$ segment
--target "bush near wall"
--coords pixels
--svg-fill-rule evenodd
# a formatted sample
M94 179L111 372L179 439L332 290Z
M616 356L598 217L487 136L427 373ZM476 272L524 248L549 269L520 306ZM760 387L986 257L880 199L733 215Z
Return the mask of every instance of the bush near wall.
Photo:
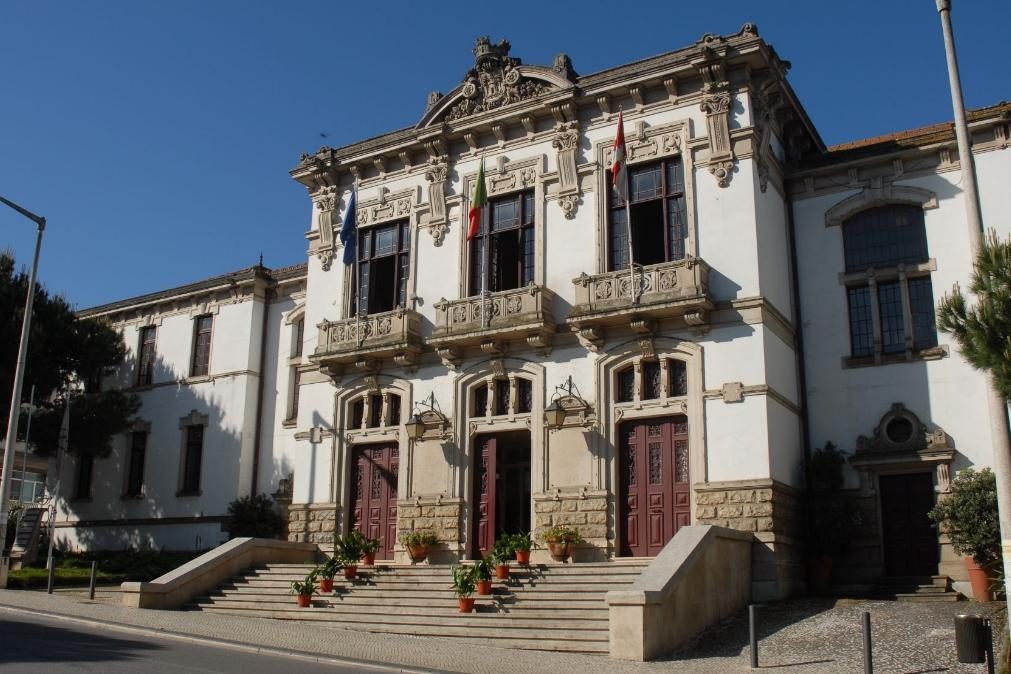
M97 582L103 584L116 584L128 581L151 581L200 555L206 551L186 551L125 550L121 551L98 551L82 553L56 553L55 585L59 586L78 585L88 585L90 577L91 561L98 561ZM23 588L46 587L48 579L44 555L38 563L9 573L8 588Z

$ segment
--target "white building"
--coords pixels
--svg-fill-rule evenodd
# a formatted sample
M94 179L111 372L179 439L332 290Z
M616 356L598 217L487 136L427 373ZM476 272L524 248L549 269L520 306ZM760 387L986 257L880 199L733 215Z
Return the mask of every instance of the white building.
M171 548L207 547L219 541L227 503L241 494L291 492L289 538L327 544L335 533L357 525L384 539L379 558L404 559L397 532L431 528L442 541L435 561L475 556L500 533L572 525L584 536L581 559L655 555L683 524L712 522L755 533L755 596L782 597L804 587L804 454L831 441L853 456L849 485L870 516L839 577L866 583L886 575L963 575L952 553L925 524L925 513L954 470L991 461L984 381L933 326L933 305L955 281L966 281L971 266L954 138L950 124L826 149L786 79L787 66L749 23L735 36L707 36L686 48L590 75L578 76L564 54L550 66L523 65L504 42L477 41L474 66L449 94L432 94L418 125L344 147L305 154L291 175L307 188L313 205L308 264L274 271L260 267L82 312L107 318L122 330L133 360L119 382L140 392L144 406L135 432L84 475L60 512L60 535L74 546L150 543ZM1002 104L971 115L985 220L1006 234L1009 105ZM627 212L611 194L609 170L619 111L623 111L633 198ZM339 235L353 184L358 186L359 263L344 266ZM482 159L490 205L479 236L467 241L468 209ZM412 440L404 426L414 411L425 422L422 436ZM636 269L629 273L626 212L630 214ZM544 415L562 406L560 424Z

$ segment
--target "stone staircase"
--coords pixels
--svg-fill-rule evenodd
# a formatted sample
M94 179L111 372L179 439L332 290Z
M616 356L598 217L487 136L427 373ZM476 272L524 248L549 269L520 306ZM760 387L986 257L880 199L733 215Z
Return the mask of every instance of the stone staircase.
M407 565L381 565L359 568L359 578L350 582L337 577L333 594L315 596L311 608L299 608L289 589L291 581L303 578L312 567L306 564L271 564L248 571L188 605L187 609L263 618L320 622L337 628L403 635L452 637L504 647L539 650L607 654L609 649L608 610L604 597L607 591L628 588L651 560L639 558L611 562L514 566L509 581L494 581L492 596L476 596L475 613L461 615L452 587L450 566Z
M913 576L911 577L894 577L882 579L874 588L871 594L872 598L909 602L955 602L963 599L962 595L952 590L950 578L946 576Z

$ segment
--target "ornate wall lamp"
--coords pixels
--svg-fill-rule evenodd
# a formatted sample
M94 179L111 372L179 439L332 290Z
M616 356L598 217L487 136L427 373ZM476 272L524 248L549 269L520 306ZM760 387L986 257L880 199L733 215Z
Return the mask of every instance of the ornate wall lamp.
M427 430L434 427L441 431L446 427L447 421L432 392L429 397L416 403L411 416L405 424L405 428L408 436L412 440L418 440L422 438ZM422 411L421 407L428 408Z
M588 404L581 396L570 375L564 383L555 387L555 391L548 406L544 411L545 425L550 429L557 429L562 427L571 413L579 414L581 425L589 408Z

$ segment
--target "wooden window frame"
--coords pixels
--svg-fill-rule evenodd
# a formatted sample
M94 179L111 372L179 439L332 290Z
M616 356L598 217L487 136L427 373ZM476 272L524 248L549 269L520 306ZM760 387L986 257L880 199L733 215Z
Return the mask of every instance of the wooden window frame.
M472 297L480 294L485 286L489 293L517 289L535 282L537 245L536 238L536 193L532 188L489 199L488 206L488 215L482 223L478 232L468 243L469 249L469 262L466 279L468 296ZM491 269L503 263L492 260L492 250L488 254L488 268L484 268L485 254L484 250L486 246L508 235L515 235L519 240L517 245L518 255L513 262L516 266L518 285L510 288L498 287L498 278L491 275ZM497 229L494 214L496 204L502 204L509 201L516 201L518 205L517 224ZM533 248L529 252L530 259L528 265L526 244Z
M137 371L136 386L149 386L153 384L154 367L157 354L156 346L158 328L154 325L145 325L140 328L138 332Z
M213 314L202 314L194 318L192 351L190 367L190 377L204 377L209 375L209 370L213 332L214 320ZM207 343L202 348L201 341L204 337ZM207 328L202 327L203 321L207 321Z
M654 201L662 202L662 224L664 240L664 262L673 262L688 257L691 232L687 194L688 189L685 163L680 154L654 161L641 163L628 167L629 174L629 205L633 206ZM618 233L624 241L623 248L620 253L615 250L615 227L628 228L626 222L616 222L616 212L623 221L626 213L626 208L612 189L608 189L606 207L607 225L605 229L605 271L617 271L628 269L627 265L619 267L615 265L619 257L627 259L627 228L624 234ZM633 201L630 173L659 166L661 178L661 194L648 199ZM670 221L671 213L671 201L679 199L681 204L680 213L681 219L680 226L683 236L680 242L680 255L672 242ZM681 180L680 190L673 189L668 180L669 167L679 164ZM612 184L611 170L606 170L607 186ZM639 251L634 251L639 265Z

